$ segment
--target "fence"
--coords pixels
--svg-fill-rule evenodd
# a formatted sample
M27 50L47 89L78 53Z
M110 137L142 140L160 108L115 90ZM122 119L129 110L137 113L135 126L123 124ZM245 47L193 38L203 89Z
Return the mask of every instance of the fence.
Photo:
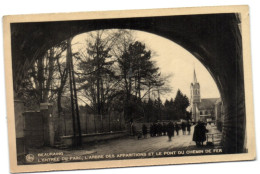
M101 115L84 113L80 113L80 122L81 130L82 134L104 133L105 132L113 132L125 130L125 122L123 114L124 113L112 112L110 114L106 115ZM72 117L70 113L66 113L68 114L65 114L61 120L62 120L62 134L66 136L67 135L72 135L73 133L73 124Z

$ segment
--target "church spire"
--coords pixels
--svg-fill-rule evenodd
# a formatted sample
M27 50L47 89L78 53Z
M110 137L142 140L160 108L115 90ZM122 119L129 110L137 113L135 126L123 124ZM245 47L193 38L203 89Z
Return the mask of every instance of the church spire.
M195 69L194 67L194 72L193 83L196 84L197 82L196 74Z

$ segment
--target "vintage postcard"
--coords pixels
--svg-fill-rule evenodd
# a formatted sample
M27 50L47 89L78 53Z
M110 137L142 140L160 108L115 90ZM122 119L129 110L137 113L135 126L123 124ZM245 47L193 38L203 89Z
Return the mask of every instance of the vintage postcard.
M53 14L18 15L4 17L4 43L9 146L11 172L22 172L102 168L157 165L248 160L255 160L255 141L249 27L249 6L224 6L215 7L139 10Z

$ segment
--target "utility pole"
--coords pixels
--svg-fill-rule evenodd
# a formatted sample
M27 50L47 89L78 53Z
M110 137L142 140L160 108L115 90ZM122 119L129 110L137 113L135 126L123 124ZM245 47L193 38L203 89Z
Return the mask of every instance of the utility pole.
M70 87L71 105L72 116L73 126L73 146L76 147L80 146L82 145L81 128L80 121L78 104L77 95L76 85L75 80L75 76L74 72L72 55L71 50L71 37L68 41L67 46L68 44L67 51L67 61L69 61L69 77ZM78 137L77 135L78 132ZM77 125L76 124L77 121ZM76 129L77 126L77 130Z
M72 78L73 82L72 80L74 90L74 94L75 100L74 99L76 112L77 124L78 132L79 136L78 134L78 139L77 143L80 147L82 144L81 129L80 121L79 110L78 106L77 93L75 79L74 69L73 64L73 60L71 55L71 66Z
M74 104L73 91L72 79L71 66L71 61L72 57L71 52L71 38L67 39L67 60L69 63L68 69L69 77L70 90L71 106L72 119L73 135L72 146L75 147L76 147L77 143L76 145L76 139L77 139L76 135L76 131L75 114Z
M160 98L160 92L158 87L158 100L159 114L159 119L162 120L161 115L161 106L160 101L161 103Z

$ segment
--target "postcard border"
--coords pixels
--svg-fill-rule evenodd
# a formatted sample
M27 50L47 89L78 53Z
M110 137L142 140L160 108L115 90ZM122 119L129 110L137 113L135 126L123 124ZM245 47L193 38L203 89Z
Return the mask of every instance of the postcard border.
M252 73L251 62L250 41L249 16L249 7L245 5L246 6L229 6L207 7L174 8L160 9L138 10L107 11L93 12L66 13L62 13L22 15L7 16L3 17L4 35L4 52L5 62L6 94L9 146L10 172L14 173L17 172L34 172L41 171L64 170L86 169L109 168L122 167L145 166L158 165L181 164L195 163L212 162L237 161L246 160L252 160L256 158L255 141L255 131L252 83ZM246 130L248 153L239 154L200 156L171 157L163 158L135 159L114 160L108 161L97 161L75 162L59 164L19 165L17 165L15 131L14 113L13 90L11 87L13 86L12 76L11 49L11 41L10 24L17 22L32 22L76 20L99 19L138 17L178 15L212 14L213 13L241 13L241 28L242 34L243 54L244 76L246 112L246 119L247 117L246 125L247 129Z

